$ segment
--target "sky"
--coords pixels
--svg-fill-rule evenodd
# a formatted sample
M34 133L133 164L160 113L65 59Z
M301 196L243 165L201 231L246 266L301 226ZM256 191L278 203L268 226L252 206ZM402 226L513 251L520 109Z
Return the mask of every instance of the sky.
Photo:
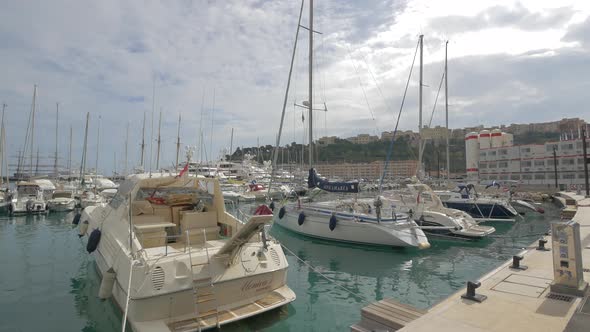
M196 159L215 159L230 148L233 127L233 148L276 143L301 3L293 0L258 1L252 0L202 1L76 1L70 0L36 1L6 0L0 13L0 103L6 103L5 123L8 155L12 164L23 148L34 88L37 84L34 151L40 150L41 163L51 164L55 151L56 103L59 103L58 140L59 163L66 166L72 127L72 163L79 168L82 151L86 113L90 114L87 165L95 167L98 147L98 170L107 175L124 169L127 154L127 169L138 166L144 114L146 118L146 169L155 168L159 113L162 112L160 166L169 167L175 162L178 116L182 117L180 132L183 158L185 145L197 147ZM444 68L445 43L448 39L449 126L454 129L468 126L553 121L569 116L590 120L585 98L590 87L590 1L521 1L335 0L315 0L314 5L314 107L320 109L314 116L314 137L331 136L349 137L361 133L377 134L393 130L420 33L424 35L424 79L423 116L425 125L444 125L444 87L440 94L436 108L432 111ZM300 29L281 143L306 142L307 111L295 105L308 99L308 73L309 31ZM418 131L418 63L416 59L398 129ZM309 8L306 0L301 25L309 26Z

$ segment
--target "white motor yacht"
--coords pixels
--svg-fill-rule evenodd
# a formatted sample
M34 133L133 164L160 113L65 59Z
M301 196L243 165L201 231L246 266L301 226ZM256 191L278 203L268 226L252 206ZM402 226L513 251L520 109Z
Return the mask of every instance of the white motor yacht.
M84 208L91 206L103 206L106 204L106 200L102 195L94 193L92 190L85 190L80 196L80 205L83 209Z
M8 207L10 214L29 214L46 213L47 211L46 203L43 196L43 191L37 183L21 181L17 183L16 193L12 197L11 203Z
M475 193L475 187L471 185L458 185L455 191L435 191L444 205L449 208L461 210L466 212L476 219L484 221L489 220L510 220L514 221L519 214L511 204L509 198L492 197L488 197Z
M119 308L125 309L128 303L127 319L135 332L171 331L198 331L219 326L259 314L295 301L295 294L286 284L288 263L279 243L266 234L264 226L271 223L272 214L252 216L245 225L226 211L218 180L214 178L138 174L129 176L108 205L88 207L82 212L80 226L87 228L89 236L87 249L94 255L98 269L103 278L99 297L111 296Z
M72 191L64 190L58 190L53 193L52 198L47 201L47 207L49 211L59 212L63 212L70 211L74 210L76 206L76 201L73 197Z
M395 210L407 213L418 223L423 230L430 234L441 236L448 236L472 239L482 238L495 232L495 227L479 225L470 215L463 211L447 208L442 203L440 199L428 185L421 183L413 183L406 186L405 190L390 191L382 192L385 199L392 207Z

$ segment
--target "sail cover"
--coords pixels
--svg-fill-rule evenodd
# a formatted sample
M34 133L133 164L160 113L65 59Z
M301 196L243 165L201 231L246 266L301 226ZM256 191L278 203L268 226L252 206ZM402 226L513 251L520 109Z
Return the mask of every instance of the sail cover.
M331 182L324 178L319 177L315 169L311 168L309 171L308 182L308 187L311 188L317 187L318 188L330 192L335 192L358 193L359 191L359 181L345 182Z

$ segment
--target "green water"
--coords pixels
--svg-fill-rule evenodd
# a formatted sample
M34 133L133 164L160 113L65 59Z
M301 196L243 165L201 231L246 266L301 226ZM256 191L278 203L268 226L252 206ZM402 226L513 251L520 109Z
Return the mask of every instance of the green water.
M422 308L427 308L464 286L466 281L475 280L536 240L539 236L525 236L545 232L550 222L558 219L558 210L551 205L545 205L546 213L540 217L531 215L516 223L498 222L492 224L497 230L495 237L474 243L451 242L433 240L431 249L421 251L408 249L371 248L339 244L303 237L275 226L270 232L284 245L331 280L324 278L287 252L289 264L288 283L297 295L297 300L286 307L221 328L225 331L346 331L349 326L360 319L360 310L367 302L389 297ZM66 331L107 332L121 330L122 313L112 301L100 301L97 296L100 281L94 267L93 258L85 252L86 238L79 239L71 225L72 213L43 216L0 217L0 332L27 331Z

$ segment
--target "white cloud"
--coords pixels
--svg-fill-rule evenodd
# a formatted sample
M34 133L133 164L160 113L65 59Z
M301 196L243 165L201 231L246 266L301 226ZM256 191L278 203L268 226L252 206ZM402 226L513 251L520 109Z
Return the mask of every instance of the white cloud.
M196 144L203 93L205 98L204 128L208 151L211 126L210 112L215 89L215 111L213 133L213 154L228 146L230 129L235 128L234 145L252 146L259 136L262 144L273 144L277 130L298 12L300 4L293 1L107 1L85 3L74 1L31 2L14 0L4 3L0 16L0 61L4 64L0 88L0 100L8 103L9 147L14 155L22 144L33 84L39 84L38 144L46 156L52 153L55 101L61 102L61 127L75 126L75 162L79 158L85 112L91 112L93 119L102 116L101 171L111 172L115 151L121 169L126 123L131 122L130 165L137 162L143 112L148 112L148 136L152 101L152 80L156 76L156 109L165 111L162 164L169 165L175 155L176 122L179 111L183 114L182 139L184 143ZM524 1L499 3L495 1L329 1L316 1L315 28L324 34L316 36L315 102L328 104L329 113L316 115L316 135L346 135L392 129L418 35L425 33L425 113L430 111L442 69L445 39L450 38L453 125L459 126L498 121L491 111L477 113L479 109L501 109L516 101L528 115L506 115L506 123L528 117L533 122L540 95L551 105L569 97L548 94L549 80L528 80L526 72L519 72L523 77L502 76L507 82L485 82L498 71L497 65L513 66L515 62L506 62L506 57L518 57L521 66L534 58L558 58L580 49L581 42L564 37L570 28L580 29L590 12L587 2ZM302 141L301 109L292 109L293 100L307 100L307 34L302 29L283 142ZM403 130L416 128L417 82L413 79L402 121ZM93 165L96 124L93 120L89 148L89 164ZM69 131L60 133L61 151L65 152ZM574 84L575 77L558 77L561 85ZM472 21L478 17L487 17L488 25ZM456 68L462 63L470 63L478 68ZM559 61L549 61L550 66L567 65ZM588 116L577 110L562 113ZM308 25L306 8L302 24ZM576 53L576 57L588 58L584 53Z

